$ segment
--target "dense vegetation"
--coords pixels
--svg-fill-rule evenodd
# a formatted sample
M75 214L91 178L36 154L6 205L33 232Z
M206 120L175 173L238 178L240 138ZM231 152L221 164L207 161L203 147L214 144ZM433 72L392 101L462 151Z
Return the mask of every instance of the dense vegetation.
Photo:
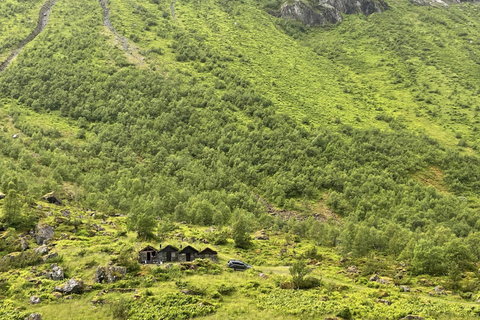
M71 205L98 210L108 215L127 214L126 227L141 239L169 233L177 221L200 226L233 226L232 236L238 247L250 248L249 232L264 228L337 249L342 256L361 258L384 254L392 261L405 261L411 275L445 276L453 283L463 274L477 269L480 238L478 128L479 91L478 8L472 4L455 5L449 10L414 6L404 1L392 3L389 11L369 17L349 16L341 25L311 28L270 16L265 8L278 7L278 3L255 1L182 1L175 4L177 22L171 17L170 4L164 1L110 1L112 26L131 43L127 53L114 35L103 26L103 11L97 0L75 1L57 0L47 27L0 76L0 180L0 190L8 196L2 202L3 254L19 251L14 232L30 231L43 216L33 205L43 194L54 191ZM30 31L23 23L42 5L37 1L6 1L0 19L0 58ZM287 220L267 214L269 204L295 212L300 219ZM478 292L480 284L476 281L451 288L459 291ZM213 312L213 308L200 308L198 316ZM370 271L384 270L377 266Z

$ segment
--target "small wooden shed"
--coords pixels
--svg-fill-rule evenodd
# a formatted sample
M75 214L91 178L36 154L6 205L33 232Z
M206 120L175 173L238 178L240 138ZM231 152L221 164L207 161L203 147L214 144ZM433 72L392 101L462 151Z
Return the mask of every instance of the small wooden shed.
M185 262L192 261L199 257L199 251L189 245L188 245L179 252L179 259L181 262Z
M218 255L216 251L212 249L207 247L199 253L199 257L203 259L207 259L207 258L214 262L218 262Z
M159 250L157 250L151 246L148 246L144 248L139 252L139 263L146 264L157 263L158 251Z
M179 259L179 249L171 245L167 245L167 246L159 251L159 260L162 262L167 262L178 261Z

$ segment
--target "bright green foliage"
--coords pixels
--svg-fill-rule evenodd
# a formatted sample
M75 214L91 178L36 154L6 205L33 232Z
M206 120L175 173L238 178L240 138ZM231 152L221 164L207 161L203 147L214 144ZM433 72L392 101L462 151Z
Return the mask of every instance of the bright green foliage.
M293 282L297 288L301 287L302 284L305 278L312 270L308 267L304 259L300 259L296 261L295 261L291 267L289 269L290 275L292 276Z

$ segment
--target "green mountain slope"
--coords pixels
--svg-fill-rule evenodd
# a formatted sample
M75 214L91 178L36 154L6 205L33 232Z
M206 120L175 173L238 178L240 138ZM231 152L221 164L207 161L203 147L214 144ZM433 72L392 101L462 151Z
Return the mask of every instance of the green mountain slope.
M478 260L480 161L478 153L479 63L478 6L469 2L444 8L420 7L405 1L389 1L387 11L370 15L346 15L340 24L314 28L269 14L282 3L259 1L205 1L111 0L107 2L59 0L53 6L46 29L30 42L0 75L0 192L7 194L0 202L5 245L0 248L3 255L22 250L16 234L29 232L39 221L57 225L52 243L61 244L62 232L69 236L92 223L86 219L53 220L36 204L44 193L55 191L70 209L92 208L107 216L126 215L119 223L126 234L110 234L107 243L126 235L122 245L133 253L147 238L170 241L176 238L168 226L196 230L202 226L232 226L245 221L248 233L265 228L288 243L291 237L302 246L316 244L331 255L346 257L366 270L357 281L366 281L371 272L394 278L394 263L399 262L411 278L425 273L457 293L472 291L471 300L480 289L476 273ZM7 1L0 22L0 61L4 61L33 28L41 2ZM267 302L272 296L256 299L258 307L285 313L281 301L296 303L297 296L270 290L271 282L259 289L262 294L273 291L278 299ZM473 316L477 309L462 314L458 301L446 299L440 310L411 307L416 312L435 318L444 311L460 317ZM265 268L291 264L298 258L293 250L285 261L268 255L254 263ZM26 297L26 291L12 292L14 285L2 287L2 294L18 302ZM330 275L346 267L331 261L314 271ZM104 249L112 254L94 262L105 264L121 253L121 244ZM69 265L70 276L93 278L93 269L85 273ZM311 317L344 312L323 305ZM226 262L234 252L232 241L220 249ZM385 264L371 265L368 257L385 254ZM2 270L15 269L25 272L26 265L5 264ZM357 305L351 310L364 319L369 313ZM241 252L247 257L259 247L258 242ZM72 264L73 253L64 250L65 265ZM321 293L298 292L305 301ZM392 318L410 312L402 309L385 316ZM85 241L96 234L84 230ZM45 295L52 286L38 289ZM289 313L296 318L304 309ZM268 243L276 251L280 243ZM384 309L371 311L377 317ZM79 245L74 241L63 248ZM150 274L148 267L139 273Z

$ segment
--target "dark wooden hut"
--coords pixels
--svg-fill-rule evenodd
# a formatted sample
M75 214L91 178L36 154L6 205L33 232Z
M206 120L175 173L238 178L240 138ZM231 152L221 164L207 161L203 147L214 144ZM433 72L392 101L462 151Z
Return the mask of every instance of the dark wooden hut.
M199 257L203 259L207 259L207 258L214 262L218 262L218 255L216 251L208 247L206 248L200 252L199 253Z
M159 251L159 260L162 262L167 262L178 261L179 259L179 250L175 247L171 245L167 245L167 246Z
M144 248L139 252L139 263L146 264L157 263L158 254L158 250L157 250L151 246L148 246Z
M199 251L194 248L190 246L186 246L186 247L182 249L179 253L179 260L183 262L186 262L195 260L199 255Z

